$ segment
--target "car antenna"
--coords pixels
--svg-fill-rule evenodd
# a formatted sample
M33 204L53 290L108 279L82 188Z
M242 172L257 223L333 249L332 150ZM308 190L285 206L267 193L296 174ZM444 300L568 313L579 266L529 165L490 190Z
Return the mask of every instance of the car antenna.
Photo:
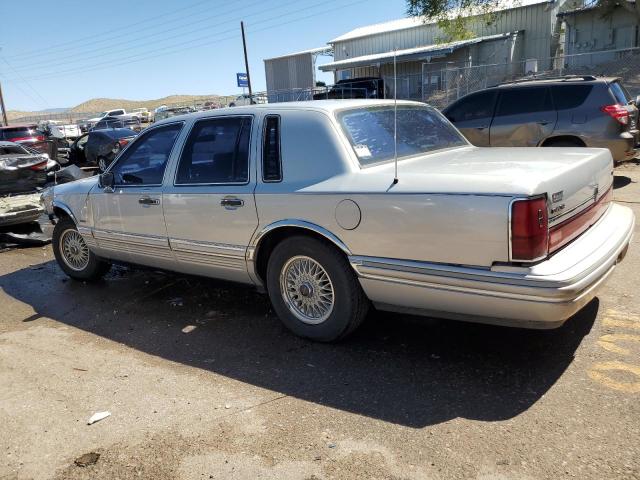
M397 46L394 50L393 64L394 70L394 176L393 185L397 184L399 180L398 177L398 169L397 146L397 86L396 63L396 58Z

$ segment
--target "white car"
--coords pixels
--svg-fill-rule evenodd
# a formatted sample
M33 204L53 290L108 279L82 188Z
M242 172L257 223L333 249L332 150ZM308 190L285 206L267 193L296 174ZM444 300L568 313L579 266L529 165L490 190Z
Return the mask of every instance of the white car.
M88 131L95 126L99 121L107 117L116 118L125 122L133 122L140 123L140 115L133 113L127 113L125 109L115 109L102 112L97 116L84 121L87 126Z
M82 133L79 126L75 124L66 124L61 121L52 120L49 120L41 122L41 127L49 129L54 136L65 138L73 140L79 137Z
M151 115L148 109L146 108L137 108L133 110L132 109L131 114L136 115L140 118L140 121L145 122L149 122L150 120Z
M612 202L613 164L609 150L582 148L481 148L473 146L434 108L415 102L379 100L324 100L210 110L163 120L142 132L113 162L103 175L52 188L42 197L47 211L54 218L53 249L60 267L73 279L98 279L114 260L251 284L267 292L278 316L296 335L330 342L350 334L364 319L371 303L379 309L529 328L556 328L591 301L626 253L635 225L632 210Z

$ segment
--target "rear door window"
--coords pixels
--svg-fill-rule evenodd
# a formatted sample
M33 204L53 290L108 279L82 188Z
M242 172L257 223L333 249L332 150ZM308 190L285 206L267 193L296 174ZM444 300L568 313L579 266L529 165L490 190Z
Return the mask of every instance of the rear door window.
M193 128L185 145L179 165L175 185L212 184L246 184L249 179L249 158L250 136L252 117L244 116L222 117L198 121Z
M490 90L473 94L463 99L446 112L446 116L451 122L455 123L476 120L486 118L492 118L494 109L496 94L496 90Z
M626 89L617 81L610 84L609 87L610 90L616 100L617 103L621 105L626 105L630 102L631 98Z
M533 113L554 110L549 89L544 86L539 88L512 88L501 90L499 102L496 113L496 117Z
M554 104L557 110L564 110L576 108L583 104L593 89L593 85L556 85L551 87L551 90Z

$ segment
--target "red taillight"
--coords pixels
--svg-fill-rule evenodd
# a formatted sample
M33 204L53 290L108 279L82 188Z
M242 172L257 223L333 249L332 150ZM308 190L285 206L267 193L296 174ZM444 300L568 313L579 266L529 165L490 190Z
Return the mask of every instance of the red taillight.
M545 198L541 197L536 199L517 200L512 203L511 218L511 261L531 261L543 258L548 255L549 234L548 229L548 218L547 203Z
M617 104L612 104L614 105L609 105L601 107L601 111L607 114L616 120L623 125L627 125L629 121L629 113L625 107Z
M119 142L120 147L123 147L129 143L129 140L127 139L121 139L117 141Z
M42 162L28 167L30 170L37 171L41 171L46 169L48 161L46 160Z
M42 135L38 135L36 136L18 137L8 138L7 141L15 142L28 141L45 141L45 137Z

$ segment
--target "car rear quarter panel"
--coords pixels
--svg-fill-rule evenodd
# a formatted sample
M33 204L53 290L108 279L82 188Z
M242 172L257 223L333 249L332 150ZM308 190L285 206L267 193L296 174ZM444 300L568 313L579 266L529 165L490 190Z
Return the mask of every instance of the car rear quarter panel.
M333 233L356 255L467 265L490 266L494 261L508 261L508 210L511 196L488 195L411 193L391 193L386 187L354 193L354 183L362 186L362 171L338 125L330 118L318 112L290 111L282 110L281 115L282 127L281 132L283 181L276 183L257 182L256 203L259 221L258 232L276 222L287 220L299 220L317 225ZM358 217L352 224L338 223L337 208L345 200L351 200L355 205L348 206L346 214L351 220Z
M405 194L377 193L353 194L333 192L307 194L299 192L285 194L257 195L258 214L262 228L284 218L302 220L320 226L336 235L349 249L352 254L366 256L440 263L490 267L494 261L508 261L508 211L510 198L497 196L482 196L447 194ZM359 210L360 220L355 228L348 229L338 223L336 212L339 204L347 199L353 201Z

